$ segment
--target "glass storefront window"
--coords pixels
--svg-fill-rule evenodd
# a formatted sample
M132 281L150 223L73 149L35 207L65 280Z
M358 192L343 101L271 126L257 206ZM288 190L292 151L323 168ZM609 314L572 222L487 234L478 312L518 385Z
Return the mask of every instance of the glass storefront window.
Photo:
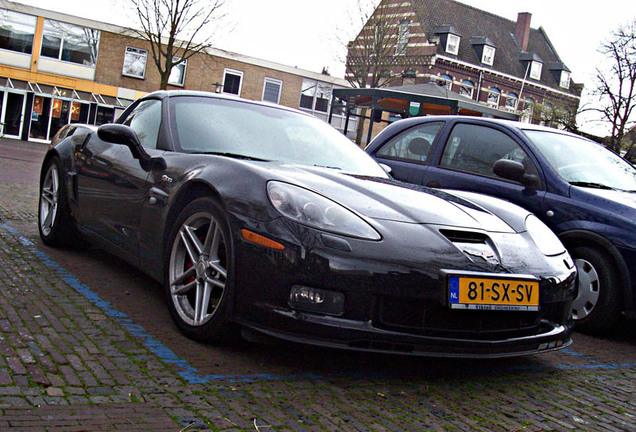
M48 135L48 129L50 117L51 102L51 98L36 95L34 97L30 123L30 127L29 138L35 139L46 140Z
M108 123L112 123L114 120L115 112L115 108L102 106L98 106L97 111L95 122L97 126Z
M21 53L31 54L32 50L36 24L36 17L7 10L0 9L0 48Z

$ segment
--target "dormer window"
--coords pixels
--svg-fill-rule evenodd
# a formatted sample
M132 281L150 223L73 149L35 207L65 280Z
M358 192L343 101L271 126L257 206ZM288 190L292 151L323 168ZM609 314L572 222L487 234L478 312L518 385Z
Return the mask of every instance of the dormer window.
M478 37L474 38L471 38L470 42L473 47L478 58L480 59L481 63L489 66L493 66L496 48L493 42L487 37Z
M559 84L559 88L569 89L570 86L571 76L570 70L567 67L563 62L558 61L547 65L554 78Z
M496 51L494 47L485 45L483 50L482 59L482 63L492 66L494 62L495 51Z
M542 67L543 66L541 62L535 61L531 61L530 66L529 77L532 79L539 80L541 79Z
M560 82L560 87L562 88L569 89L570 83L570 72L566 71L567 70L563 70L561 71Z
M539 56L534 53L525 52L521 54L520 59L524 66L525 72L526 77L532 79L537 80L541 80L543 64L542 60Z
M455 55L457 55L459 51L460 37L456 35L452 34L448 34L447 40L446 47L445 49L447 53Z
M439 37L440 41L440 46L444 48L445 52L452 55L458 55L461 36L454 26L440 26L435 28L433 34L434 34L433 38Z

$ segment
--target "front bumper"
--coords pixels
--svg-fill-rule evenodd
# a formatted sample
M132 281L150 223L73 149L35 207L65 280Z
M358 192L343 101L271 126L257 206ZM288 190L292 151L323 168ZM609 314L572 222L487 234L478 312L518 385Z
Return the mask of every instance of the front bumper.
M277 315L273 321L274 327L268 327L249 321L241 320L240 324L250 329L268 336L292 342L301 343L324 347L360 351L436 357L467 358L495 358L520 356L552 351L564 348L571 345L572 324L557 325L545 321L541 323L542 332L534 335L491 340L464 339L460 338L422 336L389 331L376 328L369 322L361 322L332 317L312 315L281 310L272 312Z
M569 256L548 257L524 256L522 252L515 252L513 262L504 266L468 257L442 237L419 225L409 225L385 222L385 226L396 231L379 242L373 242L329 235L281 220L265 227L248 227L285 245L285 251L275 251L241 241L236 243L236 292L233 319L246 328L281 339L321 346L363 351L402 353L416 355L459 357L504 357L530 354L564 348L571 343L572 322L570 316L570 307L576 288L576 273L574 267L568 269ZM447 289L443 271L450 269L502 274L533 274L540 277L540 311L451 310L446 303ZM342 313L332 316L290 307L290 289L298 285L342 293L345 299ZM238 234L245 224L238 220L233 231ZM423 240L415 243L411 240L419 237ZM403 247L408 240L413 247ZM507 245L504 238L499 244Z

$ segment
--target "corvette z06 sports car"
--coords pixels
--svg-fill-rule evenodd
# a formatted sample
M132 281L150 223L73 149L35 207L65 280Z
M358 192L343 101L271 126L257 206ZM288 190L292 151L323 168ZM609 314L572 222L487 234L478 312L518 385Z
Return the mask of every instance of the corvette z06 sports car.
M571 343L571 303L576 291L576 267L556 236L530 212L498 199L466 192L449 193L393 181L383 168L331 126L309 115L279 106L203 93L164 91L149 94L133 103L115 123L100 126L68 125L59 132L44 160L41 173L38 227L44 244L62 247L82 240L94 243L134 265L164 284L170 312L178 328L191 339L213 342L228 338L239 328L248 334L345 349L459 357L491 357L521 355L563 348Z

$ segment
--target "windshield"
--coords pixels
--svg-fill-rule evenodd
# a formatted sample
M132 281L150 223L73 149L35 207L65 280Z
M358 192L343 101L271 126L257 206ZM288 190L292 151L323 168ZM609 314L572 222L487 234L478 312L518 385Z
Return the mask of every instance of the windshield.
M526 134L549 163L563 179L574 185L617 189L629 191L636 191L636 170L628 163L601 145L575 136L545 131L531 130L523 130Z
M336 169L349 173L377 177L387 177L386 172L361 149L331 126L316 118L287 110L235 100L196 96L171 97L172 122L178 144L182 150L189 153L213 153L258 160L275 161Z

